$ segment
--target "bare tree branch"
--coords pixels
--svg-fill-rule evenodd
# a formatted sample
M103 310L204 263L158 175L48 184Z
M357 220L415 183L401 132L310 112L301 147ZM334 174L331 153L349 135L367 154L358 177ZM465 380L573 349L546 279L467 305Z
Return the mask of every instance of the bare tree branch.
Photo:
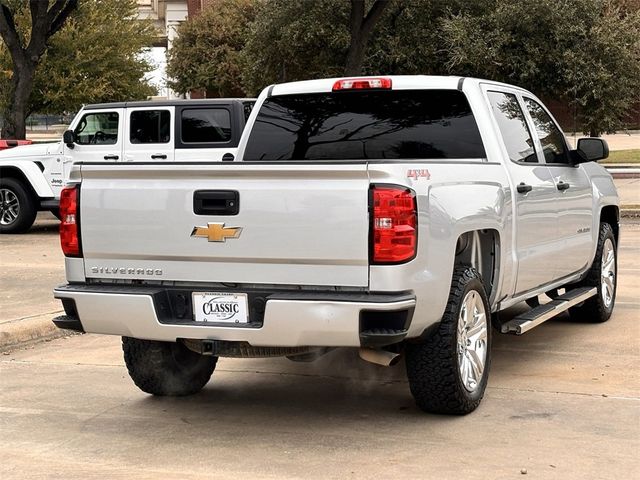
M384 10L391 1L392 0L376 0L362 23L361 29L363 36L369 37L375 25L381 17L384 11Z
M12 58L23 57L23 51L21 47L20 40L17 32L13 14L6 5L0 3L0 35L4 41L8 48Z
M78 0L68 0L65 6L58 11L54 11L57 5L64 3L64 0L57 0L56 4L49 10L50 24L48 32L48 37L50 37L56 33L60 30L71 13L77 8L78 4Z

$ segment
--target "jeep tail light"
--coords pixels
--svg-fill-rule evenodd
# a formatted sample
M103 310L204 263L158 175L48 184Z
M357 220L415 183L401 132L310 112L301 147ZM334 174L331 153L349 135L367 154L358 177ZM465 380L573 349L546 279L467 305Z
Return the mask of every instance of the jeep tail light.
M417 244L417 213L415 193L410 189L398 186L372 186L372 224L371 228L372 236L371 260L373 264L390 264L407 262L415 257Z
M336 81L333 86L333 91L356 90L367 89L391 89L392 85L392 81L390 78L382 77L371 78L362 78L344 79Z
M78 200L79 190L76 186L62 189L60 197L60 203L59 207L61 220L60 227L60 238L62 250L65 256L76 257L80 257L79 222L79 217Z

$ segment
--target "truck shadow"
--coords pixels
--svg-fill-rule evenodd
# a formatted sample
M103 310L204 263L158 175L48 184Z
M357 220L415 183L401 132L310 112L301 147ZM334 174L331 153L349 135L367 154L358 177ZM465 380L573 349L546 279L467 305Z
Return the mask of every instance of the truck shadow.
M140 408L180 418L183 423L223 424L228 421L254 422L263 425L288 425L300 422L317 429L337 428L343 423L373 422L378 423L422 420L426 422L447 423L460 421L463 417L426 414L417 408L410 393L403 361L392 367L381 367L361 361L355 349L336 349L313 363L295 363L283 358L263 359L221 359L210 383L198 395L181 398L146 398L139 403ZM493 364L486 397L492 396L491 384L504 384L518 364L526 374L527 362L540 362L549 353L544 350L553 344L553 350L562 350L565 342L571 343L572 320L563 317L520 337L502 335L494 331ZM517 315L523 307L508 310L506 315ZM475 415L483 416L482 411L488 401L486 398ZM576 332L586 325L576 324Z

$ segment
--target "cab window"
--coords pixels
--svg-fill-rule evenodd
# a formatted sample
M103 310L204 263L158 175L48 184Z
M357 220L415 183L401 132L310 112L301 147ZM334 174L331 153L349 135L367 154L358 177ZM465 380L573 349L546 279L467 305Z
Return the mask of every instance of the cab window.
M130 117L130 140L131 144L149 144L168 143L170 139L170 112L167 110L141 110L131 112Z
M95 113L88 113L84 115L74 130L75 138L75 143L82 145L112 145L117 143L119 115L115 112L97 112Z
M536 153L532 137L527 125L524 114L515 95L509 93L490 91L488 95L492 110L500 131L503 140L510 159L515 162L534 163L538 163L538 159Z
M231 119L229 111L223 108L199 108L197 109L183 109L181 115L181 141L184 143L205 143L228 142L231 138Z
M541 144L546 163L568 163L568 157L563 134L555 124L553 120L543 107L537 102L531 99L524 97L525 104L535 126L537 134Z

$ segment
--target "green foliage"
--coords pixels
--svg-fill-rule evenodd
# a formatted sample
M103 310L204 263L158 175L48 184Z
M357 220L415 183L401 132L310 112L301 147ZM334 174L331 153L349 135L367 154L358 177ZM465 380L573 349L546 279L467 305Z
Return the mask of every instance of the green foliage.
M78 10L73 13L62 29L51 38L49 45L37 68L34 85L29 101L29 112L55 113L78 110L83 103L92 103L141 99L156 93L143 77L153 68L140 54L151 43L156 33L152 23L136 20L137 6L135 0L102 1L98 0L81 0ZM0 43L0 108L10 100L6 96L12 73L11 60L4 44ZM15 17L20 33L28 38L30 26L29 10L23 7Z
M349 25L350 3L343 0L265 0L261 5L255 21L251 28L243 56L243 82L249 91L255 92L272 83L343 75L350 40ZM363 69L364 74L445 74L446 51L441 36L440 23L445 16L461 12L475 13L486 10L486 4L493 4L492 0L478 0L471 2L464 0L401 0L389 4L369 41Z
M452 73L476 76L516 84L547 98L563 99L577 107L579 120L585 131L594 134L613 131L619 128L629 108L638 98L638 86L640 82L640 10L631 8L622 11L612 0L524 0L513 2L495 0L495 6L477 14L462 13L445 18L442 23L442 33L448 53L447 70Z
M199 89L205 89L221 97L244 96L245 92L240 83L241 73L241 62L240 57L248 35L250 23L254 18L258 2L252 0L221 0L210 4L197 16L179 27L178 37L168 55L167 73L170 78L169 86L177 92L183 93Z
M564 101L576 107L580 123L586 131L594 134L618 129L628 110L637 99L640 82L640 10L635 0L474 0L397 0L388 6L369 41L363 69L365 74L452 74L487 78L523 86L544 98ZM170 58L168 73L176 79L173 87L182 92L204 88L222 95L255 94L271 83L342 75L350 43L349 22L350 2L343 0L219 0L198 17L181 26L179 39Z
M621 163L629 163L640 164L640 149L630 149L628 150L621 150L611 151L608 158L599 162L600 163L610 164Z
M342 0L268 0L261 3L251 30L243 56L243 82L249 92L255 93L266 86L276 82L290 81L342 75L350 40L349 26L350 3Z

